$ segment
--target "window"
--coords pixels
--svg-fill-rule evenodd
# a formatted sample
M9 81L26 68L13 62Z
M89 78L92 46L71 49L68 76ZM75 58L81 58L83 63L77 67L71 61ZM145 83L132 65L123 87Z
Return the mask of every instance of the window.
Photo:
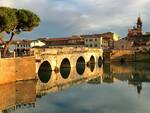
M97 44L95 44L95 47L97 47Z
M97 39L94 40L97 41Z
M90 47L92 47L92 44L90 44Z
M88 39L85 40L88 41Z
M89 41L94 41L91 39L89 39Z

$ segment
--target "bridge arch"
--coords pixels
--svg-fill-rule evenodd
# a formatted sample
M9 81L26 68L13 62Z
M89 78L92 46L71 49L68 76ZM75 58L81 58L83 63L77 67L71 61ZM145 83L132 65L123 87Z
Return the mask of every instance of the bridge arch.
M60 66L60 73L62 77L62 78L67 79L69 77L71 69L71 65L69 59L68 58L64 58L61 63Z
M76 66L76 70L79 75L82 75L84 73L85 69L85 58L84 60L83 56L81 56L77 59Z
M95 68L95 59L93 55L91 55L90 59L87 63L87 65L90 69L92 73L93 72Z
M38 72L38 76L41 82L46 83L48 83L51 77L52 72L52 68L50 63L46 60L42 62L39 68Z

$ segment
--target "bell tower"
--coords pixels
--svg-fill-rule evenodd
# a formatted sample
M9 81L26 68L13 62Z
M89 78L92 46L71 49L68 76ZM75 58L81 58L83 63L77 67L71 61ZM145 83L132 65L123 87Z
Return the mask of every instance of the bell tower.
M143 35L142 28L142 21L140 16L137 18L136 27L131 28L133 29L128 29L128 37L134 37L140 36ZM131 39L133 38L129 38Z
M141 17L139 17L138 16L137 21L136 25L137 23L137 28L143 29L142 28L142 22Z

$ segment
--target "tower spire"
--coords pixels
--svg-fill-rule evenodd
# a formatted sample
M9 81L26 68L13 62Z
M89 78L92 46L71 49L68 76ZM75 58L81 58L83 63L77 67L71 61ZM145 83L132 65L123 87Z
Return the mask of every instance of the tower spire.
M142 21L140 15L137 19L137 28L143 29L142 28Z

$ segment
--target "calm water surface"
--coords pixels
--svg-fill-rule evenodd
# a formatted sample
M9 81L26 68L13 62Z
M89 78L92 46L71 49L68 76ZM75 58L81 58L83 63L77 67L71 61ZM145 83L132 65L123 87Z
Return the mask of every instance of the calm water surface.
M119 64L104 64L101 68L95 67L94 71L90 73L90 72L86 67L84 75L78 75L84 77L89 74L93 74L93 77L72 82L69 82L68 84L51 87L48 87L48 84L43 83L42 84L40 80L36 81L28 81L13 83L5 85L0 86L0 108L2 113L150 113L150 83L149 85L150 79L150 64L146 63ZM76 74L75 70L70 72L70 76L74 76Z

